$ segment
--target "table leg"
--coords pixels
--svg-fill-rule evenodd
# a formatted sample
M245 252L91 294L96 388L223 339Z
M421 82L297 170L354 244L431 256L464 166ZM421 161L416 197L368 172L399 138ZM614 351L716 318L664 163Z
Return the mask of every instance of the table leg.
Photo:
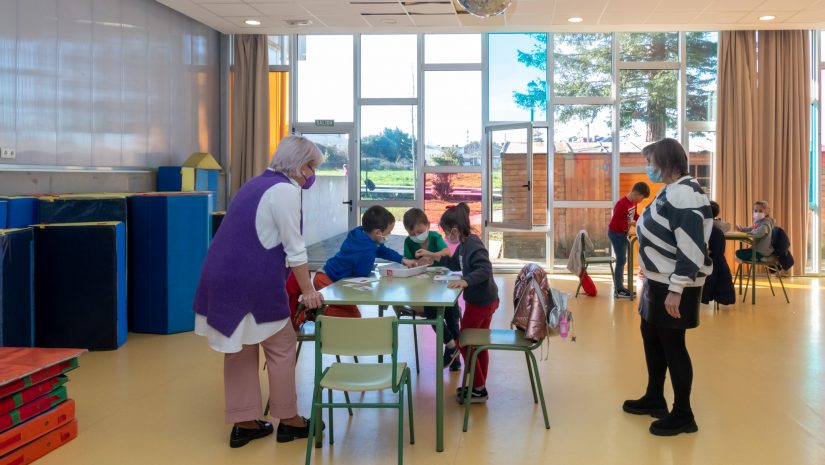
M378 315L379 317L383 317L383 315L385 307L384 305L378 305ZM378 355L378 363L383 363L383 355Z
M436 356L436 451L441 453L444 449L443 426L444 402L444 395L443 350L443 341L444 337L443 332L445 307L438 307L436 319L436 348L435 352Z
M742 295L743 291L743 286L742 284L744 276L744 270L743 268L744 264L743 264L739 267L739 271L737 274L739 278L739 295ZM741 241L739 243L739 250L743 250L743 245Z

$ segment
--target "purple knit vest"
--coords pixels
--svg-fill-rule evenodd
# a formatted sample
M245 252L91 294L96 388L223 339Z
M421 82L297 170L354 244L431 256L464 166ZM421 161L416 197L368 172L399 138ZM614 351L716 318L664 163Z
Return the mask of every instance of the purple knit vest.
M211 244L204 263L193 306L196 313L205 316L209 325L227 337L231 336L247 313L252 313L257 323L272 322L288 318L290 314L285 286L287 276L286 255L282 244L268 250L261 245L255 225L257 209L263 195L271 187L280 183L291 183L285 174L267 171L245 183L235 196L219 229Z

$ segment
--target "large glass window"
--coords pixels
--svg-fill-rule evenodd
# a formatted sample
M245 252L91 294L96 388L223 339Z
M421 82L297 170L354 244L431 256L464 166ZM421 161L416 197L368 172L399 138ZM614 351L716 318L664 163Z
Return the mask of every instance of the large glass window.
M415 98L417 94L417 35L361 35L361 98Z
M298 122L311 122L317 119L332 119L338 121L353 122L353 37L349 35L320 35L318 36L298 36L298 56L296 57L298 77Z
M290 36L286 35L273 35L268 37L268 62L270 66L289 65L289 40Z
M621 165L642 167L646 166L646 162L639 152L646 145L666 137L676 138L677 134L678 118L677 119L678 70L622 70L620 76L620 109L619 113Z
M438 223L447 206L463 202L468 204L471 211L470 215L471 225L476 227L476 232L480 233L480 228L482 221L482 181L480 173L425 173L424 210L430 222L431 230L438 230Z
M611 244L607 236L607 232L612 212L612 208L555 208L554 213L554 265L565 266L569 257L571 249L578 233L582 229L587 230L596 250L594 252L594 256L609 256Z
M715 150L716 150L716 132L689 132L688 152L689 168L690 175L697 179L700 185L706 193L711 194L711 173Z
M547 34L489 34L489 121L542 121L546 119L547 87L546 75L547 59Z
M430 64L465 63L481 63L481 38L480 34L425 34L425 63Z
M569 33L569 34L554 34L554 50L553 54L554 64L554 90L556 96L585 97L601 97L610 96L612 85L612 35L608 33Z
M714 32L685 32L687 54L686 59L687 92L686 113L688 121L715 121L717 108L717 91L718 33Z
M646 32L642 33L619 33L620 51L620 56L622 61L633 62L679 61L679 34L674 32Z
M554 112L554 171L555 183L553 196L555 200L612 200L611 186L612 166L612 105L556 105Z
M482 153L481 146L481 71L427 71L425 77L425 160L427 165L456 166L480 166Z
M360 167L361 173L360 194L361 200L413 200L415 196L415 153L417 118L416 106L372 105L361 107L361 128Z

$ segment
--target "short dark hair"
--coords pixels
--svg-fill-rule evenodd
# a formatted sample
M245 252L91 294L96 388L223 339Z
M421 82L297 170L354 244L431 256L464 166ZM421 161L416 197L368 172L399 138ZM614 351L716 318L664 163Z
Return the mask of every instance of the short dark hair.
M370 232L377 229L383 231L391 224L395 223L395 217L385 207L375 205L367 209L362 216L361 222L363 230L366 232Z
M638 182L634 184L632 188L632 192L636 192L640 194L646 198L650 196L650 189L647 183L643 182Z
M652 153L649 157L653 165L661 171L662 177L665 181L675 178L679 178L688 174L688 161L686 152L680 143L674 139L670 138L664 138L654 144Z
M712 212L713 218L717 218L719 216L720 212L720 208L719 204L715 201L710 201L711 210Z
M404 213L403 218L403 224L406 230L412 230L416 225L420 224L424 224L429 225L429 221L424 211L418 208L411 208Z
M448 206L446 210L442 215L439 224L442 229L448 234L452 228L456 228L459 232L462 238L469 236L473 232L469 217L470 213L469 205L464 202L462 202L454 206Z

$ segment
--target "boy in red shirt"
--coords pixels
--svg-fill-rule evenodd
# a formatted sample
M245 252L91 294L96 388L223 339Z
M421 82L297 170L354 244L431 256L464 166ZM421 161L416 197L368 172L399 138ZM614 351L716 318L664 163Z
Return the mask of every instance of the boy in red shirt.
M645 182L639 182L633 185L631 192L618 200L614 207L612 216L609 225L608 236L612 244L616 259L614 274L615 297L622 298L631 298L631 291L624 287L624 268L627 260L628 234L630 226L634 225L639 216L637 209L637 204L650 196L650 188Z

